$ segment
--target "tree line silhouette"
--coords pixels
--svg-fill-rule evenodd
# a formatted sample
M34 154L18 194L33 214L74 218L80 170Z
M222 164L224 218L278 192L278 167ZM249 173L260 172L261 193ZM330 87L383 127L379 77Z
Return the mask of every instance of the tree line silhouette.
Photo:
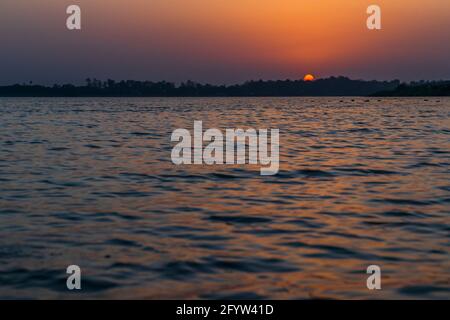
M385 96L392 95L449 95L449 81L433 82L424 82L405 84L398 80L386 81L376 81L354 80L340 76L313 81L291 80L248 81L242 84L230 85L219 85L205 84L189 81L177 85L171 82L162 81L158 82L129 80L117 81L109 79L105 81L94 79L86 79L86 84L78 86L70 84L48 86L36 85L32 83L6 86L0 86L0 96L8 97L221 97L268 96L272 97L279 96L360 96L381 95Z
M397 96L401 97L414 96L450 96L450 81L425 81L423 80L418 82L412 82L408 84L403 83L399 85L393 90L388 90L375 93L373 96Z

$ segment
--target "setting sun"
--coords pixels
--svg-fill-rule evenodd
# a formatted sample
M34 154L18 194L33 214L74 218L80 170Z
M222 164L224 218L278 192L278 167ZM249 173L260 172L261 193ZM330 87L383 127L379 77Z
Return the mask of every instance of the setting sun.
M303 80L306 81L314 81L315 79L315 78L312 74L308 74L304 76Z

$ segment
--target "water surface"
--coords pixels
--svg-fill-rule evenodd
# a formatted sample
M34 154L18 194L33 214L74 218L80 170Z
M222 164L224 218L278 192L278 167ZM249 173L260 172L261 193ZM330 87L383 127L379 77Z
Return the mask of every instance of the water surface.
M156 98L123 99L89 98L73 99L42 98L38 99L0 99L0 298L215 298L272 298L283 299L316 298L450 298L450 98L413 99L313 98L224 98L216 99ZM176 166L171 163L171 132L177 128L192 129L194 120L202 120L204 128L280 128L281 160L279 175L266 177L260 176L258 166ZM65 270L71 263L82 267L82 292L67 292ZM373 263L382 268L382 291L369 291L366 287L366 268Z

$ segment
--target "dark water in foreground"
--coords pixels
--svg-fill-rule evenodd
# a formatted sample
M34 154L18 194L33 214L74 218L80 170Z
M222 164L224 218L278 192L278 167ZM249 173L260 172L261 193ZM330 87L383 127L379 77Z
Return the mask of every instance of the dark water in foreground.
M170 99L0 99L0 298L379 298L450 298L450 99L373 99L366 103L363 98L344 98ZM277 176L261 177L258 166L175 167L170 161L170 133L177 128L192 128L194 120L202 120L204 128L226 128L247 127L280 129L281 170ZM73 263L82 267L82 293L67 292L65 268ZM382 291L367 291L365 270L370 263L380 265L382 272Z

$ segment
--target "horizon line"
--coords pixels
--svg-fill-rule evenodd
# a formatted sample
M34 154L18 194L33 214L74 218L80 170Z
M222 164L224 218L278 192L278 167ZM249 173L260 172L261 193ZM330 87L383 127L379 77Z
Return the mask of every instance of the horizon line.
M0 84L0 87L19 86L39 86L46 87L70 85L80 87L85 86L90 81L96 81L105 82L112 81L116 83L132 81L132 82L151 83L169 83L178 86L189 83L199 85L223 86L227 87L245 84L251 82L285 82L289 81L296 82L308 82L312 83L326 80L337 79L344 79L353 81L372 82L398 82L402 84L425 83L447 82L450 81L450 77L447 79L425 79L405 81L398 79L383 80L373 79L351 78L348 76L340 75L334 76L322 77L317 77L312 81L306 81L301 78L294 79L290 78L280 79L254 79L244 80L240 82L215 84L213 83L204 82L188 79L183 81L157 80L153 80L117 79L108 78L98 79L95 77L88 77L83 80L85 81L81 83L77 81L71 82L54 82L51 84L44 84L36 83L31 80L29 81L17 82L9 84Z

